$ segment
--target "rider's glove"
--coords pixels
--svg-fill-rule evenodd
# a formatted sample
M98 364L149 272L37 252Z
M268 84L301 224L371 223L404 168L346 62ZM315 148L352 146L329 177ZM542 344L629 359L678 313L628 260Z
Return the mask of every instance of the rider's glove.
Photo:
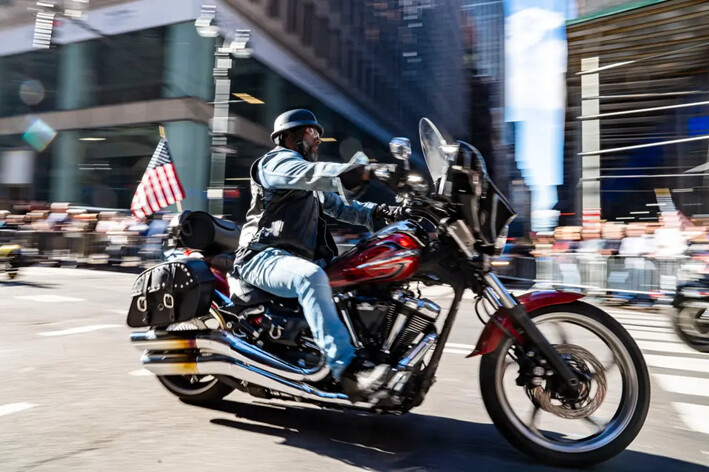
M406 218L405 212L403 207L397 206L392 206L385 204L379 204L375 209L373 215L373 220L382 220L388 223L390 223L402 220Z
M401 188L406 182L406 173L403 168L395 164L369 164L367 167L367 172L370 180L378 180L393 188Z

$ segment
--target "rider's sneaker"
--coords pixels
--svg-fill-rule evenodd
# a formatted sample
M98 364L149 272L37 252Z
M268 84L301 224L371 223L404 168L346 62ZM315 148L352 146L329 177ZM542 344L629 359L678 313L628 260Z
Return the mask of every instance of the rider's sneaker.
M377 365L369 361L356 358L350 365L344 373L341 380L344 392L349 398L354 403L358 401L367 401L373 393L377 391L388 379L392 370L391 366L384 364Z

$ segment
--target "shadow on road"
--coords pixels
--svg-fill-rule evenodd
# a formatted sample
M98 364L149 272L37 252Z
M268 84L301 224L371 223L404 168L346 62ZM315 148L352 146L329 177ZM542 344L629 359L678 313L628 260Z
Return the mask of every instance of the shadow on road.
M27 287L43 289L52 289L57 287L57 284L53 283L40 283L21 279L5 280L0 280L0 287Z
M339 460L350 465L377 471L509 471L532 471L563 470L535 464L531 459L511 447L497 432L493 425L412 413L398 417L387 415L382 416L355 412L339 412L280 404L241 403L225 400L207 407L236 415L235 419L212 419L211 423L241 430L283 438L283 445L300 448ZM671 471L675 472L708 471L702 466L664 457L631 451L626 451L615 458L591 469L595 471Z

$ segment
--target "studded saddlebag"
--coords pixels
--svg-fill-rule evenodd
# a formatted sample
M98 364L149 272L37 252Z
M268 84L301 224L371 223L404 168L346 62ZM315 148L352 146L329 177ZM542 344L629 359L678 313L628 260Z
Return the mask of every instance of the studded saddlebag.
M126 323L131 327L165 327L174 323L186 321L193 318L206 315L209 310L215 285L215 279L209 267L203 260L195 258L186 258L160 264L147 270L140 274L134 283L132 290L132 299Z

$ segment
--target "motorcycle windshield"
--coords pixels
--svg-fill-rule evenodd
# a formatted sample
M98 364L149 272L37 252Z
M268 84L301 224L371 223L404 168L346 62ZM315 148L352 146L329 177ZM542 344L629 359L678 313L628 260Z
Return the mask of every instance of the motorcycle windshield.
M419 125L419 130L422 149L426 163L432 179L434 183L437 182L446 175L448 168L448 161L447 157L456 153L458 149L458 144L451 144L447 143L435 125L428 118L421 118Z

